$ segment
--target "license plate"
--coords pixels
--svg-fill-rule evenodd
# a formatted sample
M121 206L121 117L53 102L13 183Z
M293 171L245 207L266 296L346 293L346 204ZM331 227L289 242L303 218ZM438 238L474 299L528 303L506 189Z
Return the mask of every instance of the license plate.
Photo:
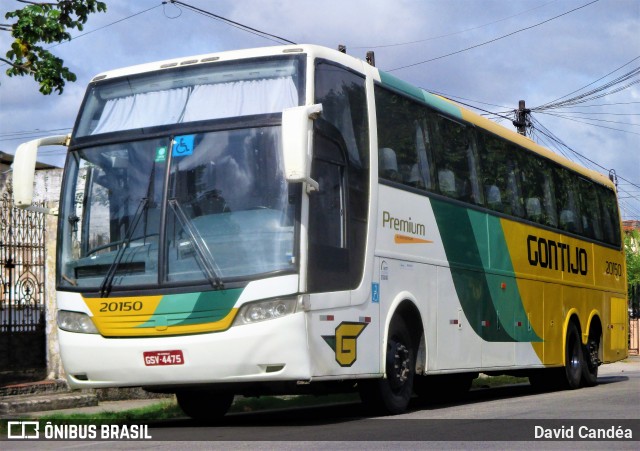
M148 366L175 365L180 365L184 364L184 358L182 350L171 350L169 351L152 351L143 353L144 361L145 365Z

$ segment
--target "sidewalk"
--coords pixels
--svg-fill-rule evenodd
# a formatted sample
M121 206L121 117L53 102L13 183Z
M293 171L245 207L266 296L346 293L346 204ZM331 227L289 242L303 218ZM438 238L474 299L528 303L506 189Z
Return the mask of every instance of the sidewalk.
M156 398L152 399L139 399L115 401L102 401L96 406L77 408L73 409L55 410L36 412L21 414L21 416L32 418L38 418L55 414L78 414L95 415L95 418L100 418L100 414L107 412L120 412L147 407L152 405L171 402L175 402L175 398Z
M129 410L141 408L160 403L175 402L175 399L167 398L159 398L154 399L140 399L117 401L103 401L97 406L60 410L36 412L20 415L25 417L38 418L58 413L65 414L81 413L84 414L95 414L96 418L99 418L101 413L106 412L121 412ZM640 356L629 356L626 360L610 364L602 365L599 369L599 376L624 375L624 373L636 372L640 372Z
M608 375L629 372L640 372L640 356L629 356L628 358L622 361L604 365L600 366L598 372L599 376L603 376Z

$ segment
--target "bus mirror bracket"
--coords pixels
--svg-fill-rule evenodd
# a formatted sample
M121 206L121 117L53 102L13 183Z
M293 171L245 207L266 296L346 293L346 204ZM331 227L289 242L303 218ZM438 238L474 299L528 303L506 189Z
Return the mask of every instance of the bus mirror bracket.
M315 104L284 109L282 119L283 155L285 178L288 182L304 182L307 186L307 192L311 192L320 190L317 182L311 178L312 143L313 131L313 121L319 117L322 112L322 104Z
M41 207L32 206L33 200L33 194L37 153L40 147L49 146L69 146L70 135L57 135L34 140L21 144L16 151L13 163L13 194L14 204L19 208L48 213L53 213L49 210Z

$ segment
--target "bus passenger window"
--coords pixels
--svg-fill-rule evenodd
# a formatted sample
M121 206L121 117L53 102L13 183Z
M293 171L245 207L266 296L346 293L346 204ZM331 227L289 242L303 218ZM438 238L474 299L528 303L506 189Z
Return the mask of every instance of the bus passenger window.
M378 125L379 163L379 177L383 179L406 185L418 189L431 189L433 184L431 146L431 142L427 118L429 113L426 107L404 97L375 85L375 94Z
M616 197L614 192L606 188L598 186L596 190L599 198L602 209L603 230L605 242L619 247L621 242L620 228Z
M470 133L466 126L439 115L436 121L438 143L435 155L438 169L438 184L440 193L449 197L471 203L479 203L483 201L480 192L476 166L476 157Z
M556 189L556 198L558 211L559 223L560 228L568 232L575 233L581 233L583 229L582 219L580 214L578 193L570 175L567 170L559 168L555 168L554 172Z

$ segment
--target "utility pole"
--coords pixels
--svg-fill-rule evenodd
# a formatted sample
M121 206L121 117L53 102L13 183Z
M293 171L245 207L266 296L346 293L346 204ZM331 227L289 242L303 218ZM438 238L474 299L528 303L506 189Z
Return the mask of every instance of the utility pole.
M532 110L525 108L525 100L520 100L518 110L515 111L516 119L512 123L516 128L518 133L524 136L528 135L527 134L527 129L531 124L528 117Z

